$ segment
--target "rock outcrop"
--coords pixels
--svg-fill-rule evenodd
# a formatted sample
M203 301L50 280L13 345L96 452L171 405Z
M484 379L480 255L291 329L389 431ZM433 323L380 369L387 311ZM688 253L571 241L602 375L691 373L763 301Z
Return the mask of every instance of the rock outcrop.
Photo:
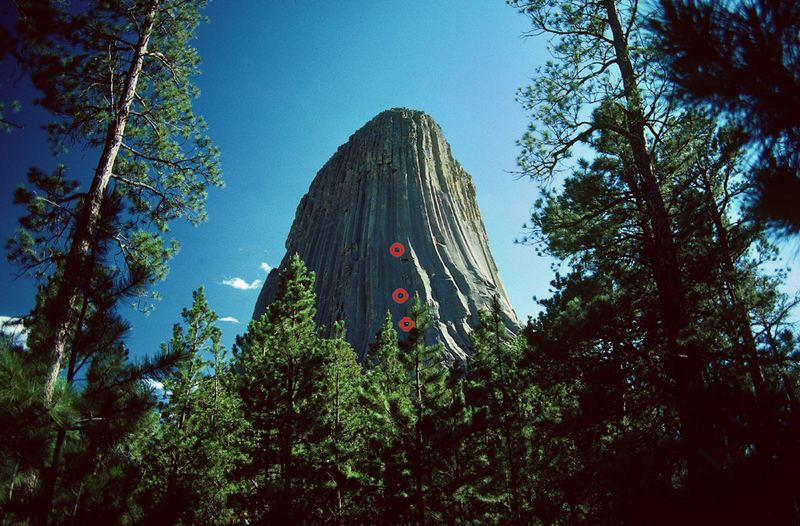
M362 359L389 309L396 324L409 310L411 299L399 304L392 295L400 287L413 296L416 291L429 306L434 325L429 334L430 341L442 343L447 359L463 359L469 348L468 334L480 308L487 308L493 295L498 294L507 326L515 330L519 326L492 257L471 178L454 158L439 126L425 113L402 108L382 112L354 134L319 171L299 205L286 244L287 253L279 267L269 273L254 310L254 318L263 314L276 293L279 273L296 252L316 275L317 321L327 326L340 319L345 320L347 338ZM399 258L390 253L390 246L399 242L405 250ZM397 328L401 342L405 333Z

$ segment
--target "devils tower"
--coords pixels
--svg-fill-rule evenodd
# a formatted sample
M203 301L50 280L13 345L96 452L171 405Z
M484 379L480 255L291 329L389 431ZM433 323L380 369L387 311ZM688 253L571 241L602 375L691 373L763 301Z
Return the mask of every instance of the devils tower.
M519 327L489 248L488 240L477 203L472 179L455 160L439 126L425 113L400 107L380 113L349 138L316 175L307 193L301 200L285 246L287 251L279 267L270 272L256 302L253 317L260 317L276 294L279 273L296 252L316 275L317 322L327 326L344 319L348 340L362 359L389 310L396 325L406 314L412 301L396 302L392 294L400 287L413 296L415 292L429 305L434 324L428 335L431 343L441 343L448 359L463 359L469 348L468 334L480 308L487 308L493 295L498 295L505 324L514 330ZM404 252L397 258L389 249L398 242ZM402 342L403 333L395 324Z

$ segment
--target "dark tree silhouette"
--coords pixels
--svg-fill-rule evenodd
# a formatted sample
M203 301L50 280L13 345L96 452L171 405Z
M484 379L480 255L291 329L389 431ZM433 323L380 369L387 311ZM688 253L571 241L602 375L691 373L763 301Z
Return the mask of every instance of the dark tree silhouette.
M791 1L763 0L728 2L717 0L661 0L661 11L651 25L659 38L668 75L677 86L686 103L704 106L713 111L727 113L738 119L759 155L752 172L754 187L751 202L751 209L782 233L800 233L800 130L800 40L797 36L800 29L800 4Z

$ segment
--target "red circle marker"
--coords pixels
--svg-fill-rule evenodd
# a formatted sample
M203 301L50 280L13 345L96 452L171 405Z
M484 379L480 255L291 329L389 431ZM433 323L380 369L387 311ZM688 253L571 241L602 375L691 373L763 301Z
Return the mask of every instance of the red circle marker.
M407 332L413 328L413 321L408 317L403 317L399 322L399 326L403 331Z
M404 248L402 244L398 243L394 243L390 248L390 252L393 256L397 257L401 256L404 252Z
M408 298L408 293L404 290L405 289L399 288L393 293L393 299L398 303L404 303Z

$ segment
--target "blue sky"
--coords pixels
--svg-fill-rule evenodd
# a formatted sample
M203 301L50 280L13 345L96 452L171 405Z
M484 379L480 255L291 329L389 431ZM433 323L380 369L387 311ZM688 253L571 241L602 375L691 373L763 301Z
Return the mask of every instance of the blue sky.
M546 297L552 274L549 260L536 256L532 248L513 244L538 194L535 184L514 177L517 140L528 125L525 111L515 100L515 89L527 84L536 66L545 60L543 40L521 37L528 28L527 19L499 0L340 2L302 0L270 1L216 0L206 11L211 23L201 25L195 44L202 58L202 76L195 81L202 93L194 108L208 120L210 136L221 149L226 189L211 191L207 204L210 220L196 228L176 222L170 230L182 245L166 281L157 287L163 297L151 314L125 313L132 326L128 342L134 354L154 352L169 336L182 308L191 302L191 291L204 284L211 307L223 318L239 320L221 322L226 345L245 330L268 266L277 265L283 256L285 242L297 205L319 169L347 138L376 114L388 108L403 106L425 111L440 124L456 158L474 179L477 197L497 265L517 315L523 320L539 311L531 296ZM43 115L24 100L24 111L14 117L27 127L0 137L3 171L0 180L0 237L12 234L20 211L11 207L11 191L24 177L28 166L35 165L48 170L54 165L37 124ZM15 269L0 261L0 317L26 313L33 304L33 284L27 279L14 279ZM68 158L72 176L88 182L79 169L95 162L90 154L75 151ZM20 97L25 82L2 78L0 101Z
M319 169L350 135L382 110L403 106L425 111L439 123L458 160L473 178L493 253L517 314L523 319L537 311L532 295L545 295L551 275L549 264L527 247L512 244L537 194L535 184L514 178L517 139L527 126L525 111L514 101L515 90L528 82L543 46L520 35L527 29L526 19L500 1L438 1L366 2L217 0L205 11L211 21L201 26L195 44L202 58L202 76L195 80L202 93L194 108L208 120L210 136L220 148L226 188L209 192L209 220L196 228L176 222L170 231L181 242L181 251L171 263L168 279L157 287L163 298L148 316L135 312L125 314L132 325L128 342L134 353L152 352L169 337L182 308L190 303L192 290L204 284L210 305L221 316L241 322L221 322L227 345L246 327L266 272L263 265L277 265L283 256L285 242L297 205ZM24 101L24 109L14 117L27 127L0 137L0 153L4 162L0 193L2 197L0 232L4 239L13 232L20 210L10 207L11 191L23 179L30 164L49 170L54 165L37 124L43 114ZM33 303L33 286L30 280L13 278L14 269L3 260L0 265L0 315L11 316L27 313ZM78 168L92 165L93 155L72 151L67 162L71 176L87 181ZM0 100L19 98L24 82L5 82Z

